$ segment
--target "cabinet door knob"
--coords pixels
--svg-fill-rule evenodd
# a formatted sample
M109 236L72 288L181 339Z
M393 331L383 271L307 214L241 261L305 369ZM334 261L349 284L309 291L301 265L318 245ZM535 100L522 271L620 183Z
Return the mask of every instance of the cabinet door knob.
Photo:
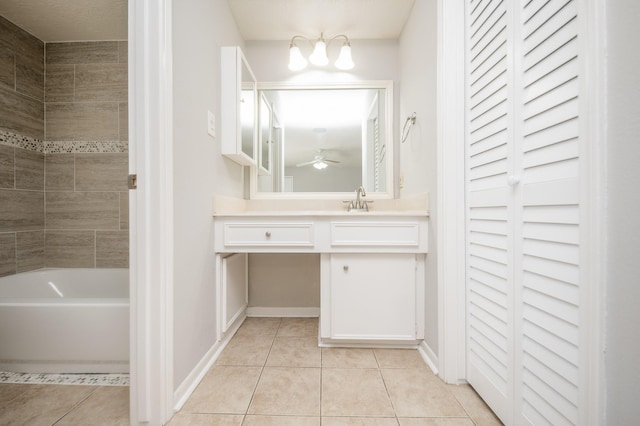
M343 267L343 271L346 272L350 271L349 270L349 266L348 265L344 265Z
M271 236L271 232L270 231L266 231L265 233L265 237L268 238L272 237Z

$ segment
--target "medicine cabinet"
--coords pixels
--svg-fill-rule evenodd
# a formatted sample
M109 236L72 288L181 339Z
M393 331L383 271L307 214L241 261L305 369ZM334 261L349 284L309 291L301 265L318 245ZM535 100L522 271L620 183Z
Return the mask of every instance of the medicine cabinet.
M256 166L258 154L257 139L257 119L258 115L257 88L256 79L249 65L240 48L236 46L221 48L221 99L222 103L221 114L222 125L221 130L221 151L223 155L244 166Z

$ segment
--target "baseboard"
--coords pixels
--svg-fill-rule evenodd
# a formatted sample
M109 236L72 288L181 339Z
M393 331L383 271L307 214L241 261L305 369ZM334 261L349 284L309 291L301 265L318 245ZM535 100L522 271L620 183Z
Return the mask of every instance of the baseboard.
M320 313L320 308L316 307L247 307L247 317L319 317Z
M174 412L179 411L183 406L222 352L243 322L246 316L242 315L234 322L224 334L222 339L214 344L206 353L190 373L175 391L173 396L174 404Z
M425 362L433 372L434 374L438 375L438 368L439 362L438 358L432 350L425 341L422 341L418 347L418 351L422 357Z

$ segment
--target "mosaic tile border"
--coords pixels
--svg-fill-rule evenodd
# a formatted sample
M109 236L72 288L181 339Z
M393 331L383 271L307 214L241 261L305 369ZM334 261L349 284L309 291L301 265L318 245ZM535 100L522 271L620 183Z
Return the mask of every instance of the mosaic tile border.
M128 153L128 141L44 141L27 136L21 135L5 130L0 130L0 145L4 145L28 150L46 154L51 154L92 153Z
M0 144L3 145L24 149L37 152L44 153L44 142L38 139L4 130L0 130Z
M52 374L30 373L0 372L0 383L25 384L51 384L74 385L109 386L129 386L129 374Z
M128 142L118 141L45 141L44 144L45 145L44 150L45 154L76 153L128 153Z

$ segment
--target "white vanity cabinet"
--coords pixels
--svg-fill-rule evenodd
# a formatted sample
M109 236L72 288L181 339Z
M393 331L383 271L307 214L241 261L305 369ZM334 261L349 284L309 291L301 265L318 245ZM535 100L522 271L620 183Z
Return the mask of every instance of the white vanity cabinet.
M323 255L321 323L321 338L336 341L356 341L389 342L413 341L423 338L418 329L417 319L418 305L423 304L419 297L422 293L417 271L419 259L413 254L400 254L342 253Z
M215 249L218 260L230 253L321 253L320 302L320 344L324 346L416 346L424 337L425 262L427 251L427 215L407 212L355 213L333 211L329 212L310 212L235 214L219 214L215 216ZM225 288L224 283L218 282L218 288ZM228 312L220 306L220 312Z

